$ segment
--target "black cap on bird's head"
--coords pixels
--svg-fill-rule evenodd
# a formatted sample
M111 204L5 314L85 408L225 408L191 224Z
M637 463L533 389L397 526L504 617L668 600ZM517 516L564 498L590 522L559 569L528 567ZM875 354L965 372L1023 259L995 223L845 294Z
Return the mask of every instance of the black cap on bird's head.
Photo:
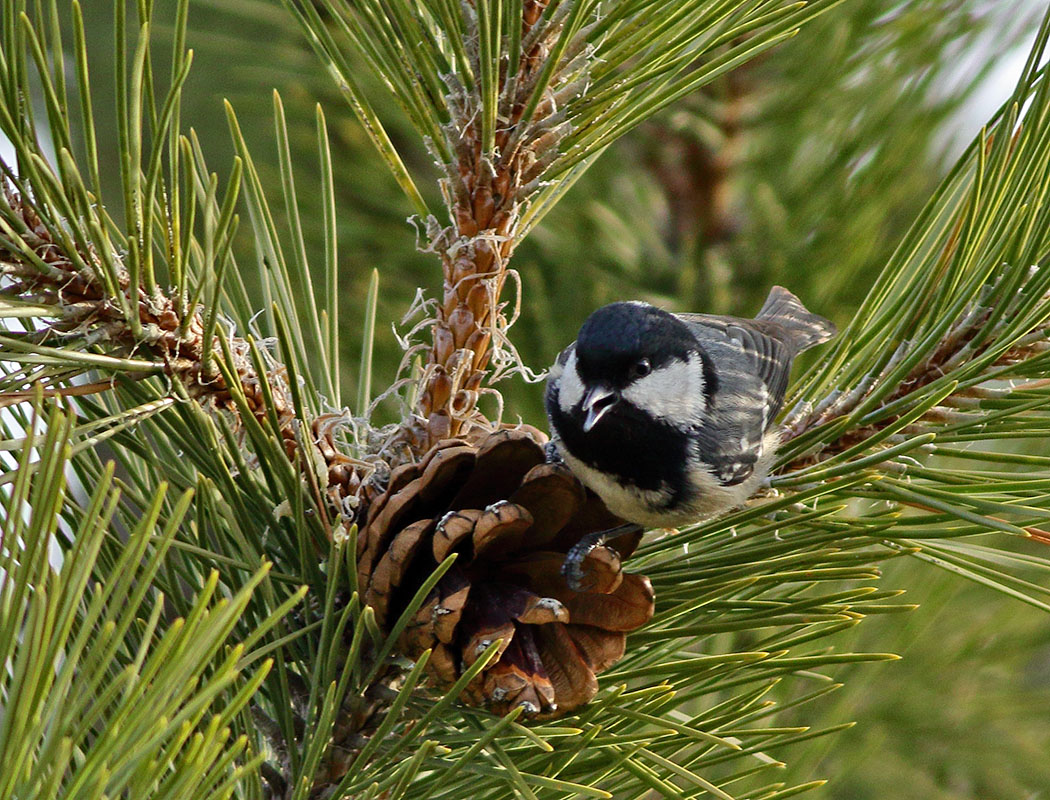
M672 360L686 360L697 351L696 340L686 325L674 315L648 304L639 302L616 302L598 309L590 315L581 328L576 343L577 366L581 378L588 383L602 382L621 388L650 370L657 369Z

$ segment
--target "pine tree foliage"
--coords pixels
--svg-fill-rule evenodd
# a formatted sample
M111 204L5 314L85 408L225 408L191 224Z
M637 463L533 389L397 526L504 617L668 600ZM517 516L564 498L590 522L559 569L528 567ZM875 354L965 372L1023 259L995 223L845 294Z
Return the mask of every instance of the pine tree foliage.
M996 32L997 49L1008 50L1016 33L1006 17L1026 19L1022 9L976 3L913 2L905 4L865 0L836 8L805 25L790 46L774 49L679 103L618 144L615 157L601 161L579 183L588 197L578 212L557 214L533 239L541 239L543 275L528 288L530 296L546 282L557 282L556 296L583 310L626 293L642 291L682 309L716 309L719 313L748 314L762 304L764 287L776 283L790 285L844 322L865 296L871 271L879 268L950 164L944 164L944 132L994 60L975 70L956 92L942 88L956 79L961 57ZM557 281L558 255L567 260L587 260L605 279L604 286L591 281ZM574 303L573 294L590 293Z
M0 59L0 128L16 147L17 163L5 166L0 212L5 416L5 463L0 708L5 797L132 795L138 797L579 797L704 796L774 800L820 784L786 785L776 774L784 748L834 731L778 725L778 717L836 689L825 675L837 665L894 658L886 653L829 651L825 638L870 616L907 609L874 583L883 560L910 556L1046 610L1047 457L1004 452L1001 444L1046 436L1049 223L1042 195L1050 181L1050 92L1041 63L1050 27L1045 20L1015 95L961 159L895 252L853 322L794 387L774 493L723 519L648 541L631 564L654 580L659 608L588 707L557 720L526 724L518 710L501 719L455 702L494 647L446 694L421 683L426 656L413 665L399 660L393 644L447 563L423 583L392 634L384 635L352 589L357 491L380 450L368 422L340 413L337 217L325 117L316 113L320 187L297 186L281 98L273 103L281 186L265 187L231 107L226 113L237 156L224 187L207 168L203 143L179 124L180 99L192 58L184 50L188 2L174 9L174 57L165 65L153 52L154 8L143 0L130 19L115 5L121 192L111 206L102 187L86 42L78 3L71 3L72 41L64 43L59 3L4 3ZM537 176L524 182L520 238L548 213L573 180L613 139L711 78L783 40L828 4L680 3L675 14L654 17L650 2L562 2L541 11L564 26L550 55L591 71L585 92L565 72L566 125ZM523 3L427 4L398 0L299 7L308 29L408 198L429 218L432 211L349 72L341 36L358 48L441 158L449 69L476 95L481 147L493 150L499 122L501 54L528 50L515 34ZM313 284L297 199L308 190L323 198L324 284ZM232 243L245 213L263 302L258 316ZM537 115L557 64L540 62L521 117ZM276 189L288 220L281 226L267 197ZM798 689L789 699L771 702L785 681Z
M848 667L833 675L844 687L818 703L781 717L781 724L805 724L819 718L829 722L856 721L854 727L811 747L794 749L788 756L787 775L802 781L816 774L832 778L815 796L860 800L893 794L915 800L957 800L965 798L1026 796L1050 781L1050 770L1040 756L1050 740L1040 714L1050 696L1042 680L1046 655L1045 614L950 573L933 574L922 562L902 558L885 566L883 583L907 587L907 601L922 604L912 614L877 617L827 640L826 644L849 649L892 648L902 659L892 664Z
M194 497L190 490L172 499L162 483L139 519L118 537L112 527L121 498L111 462L82 504L69 501L66 469L72 454L73 416L54 406L44 417L38 400L31 422L43 424L37 448L27 445L19 452L5 508L0 650L5 666L0 687L3 704L2 750L4 767L0 792L6 797L65 798L121 795L231 797L243 775L257 768L260 757L248 751L250 737L233 733L231 724L245 709L272 666L270 658L250 665L243 658L278 622L291 605L276 609L249 637L235 644L230 637L252 594L271 567L264 563L235 595L221 596L217 570L207 575L198 592L181 594L183 616L172 620L165 596L154 583ZM54 566L54 543L62 541L61 565Z

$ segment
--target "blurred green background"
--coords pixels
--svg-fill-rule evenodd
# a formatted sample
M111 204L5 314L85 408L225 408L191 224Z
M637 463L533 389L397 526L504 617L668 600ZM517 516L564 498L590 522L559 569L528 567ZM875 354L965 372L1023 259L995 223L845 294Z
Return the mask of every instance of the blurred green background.
M774 282L787 285L820 313L845 323L964 141L975 135L1009 89L1011 59L1023 53L1043 3L1025 1L927 0L847 0L783 45L615 143L518 250L512 264L522 278L521 316L511 333L526 363L538 371L548 365L593 308L612 299L643 298L671 309L752 314ZM810 796L830 799L995 800L1050 797L1050 623L1042 613L924 566L901 561L888 566L884 585L910 587L905 600L922 604L914 613L875 618L839 637L840 647L899 652L903 662L843 669L844 689L799 712L799 719L818 728L856 719L856 728L776 756L790 762L783 779L797 783L824 776L831 782ZM441 286L438 260L417 250L407 202L277 0L193 0L191 22L195 65L185 92L183 119L195 128L213 169L228 170L232 154L221 99L233 102L265 183L277 191L279 180L272 120L272 89L280 91L288 115L308 241L321 248L314 105L322 103L332 132L338 197L345 396L354 397L365 291L373 267L381 273L374 388L391 382L402 354L390 326L399 322L419 286L435 295ZM110 3L85 3L95 87L113 86ZM438 175L414 133L382 93L371 93L399 150L417 173ZM507 417L542 423L541 387L513 379L499 385L507 402ZM114 118L113 97L96 98L101 126ZM438 206L436 182L416 181Z

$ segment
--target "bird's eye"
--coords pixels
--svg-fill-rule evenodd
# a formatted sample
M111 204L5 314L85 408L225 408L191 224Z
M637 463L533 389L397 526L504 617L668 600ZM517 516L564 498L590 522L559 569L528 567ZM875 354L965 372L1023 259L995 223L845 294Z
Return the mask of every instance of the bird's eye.
M631 371L633 377L638 378L648 375L652 370L652 368L649 360L645 358L641 359L633 365Z

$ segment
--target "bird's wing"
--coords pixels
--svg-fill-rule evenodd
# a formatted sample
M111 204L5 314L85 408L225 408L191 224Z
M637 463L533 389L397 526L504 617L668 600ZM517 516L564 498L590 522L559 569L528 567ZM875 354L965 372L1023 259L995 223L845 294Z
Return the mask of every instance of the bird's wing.
M763 427L772 421L782 406L787 387L794 354L774 333L763 320L749 320L732 317L697 314L678 314L680 318L690 326L702 346L723 352L710 352L711 357L719 365L726 363L727 358L741 361L744 368L761 380L768 395L765 401L766 412Z
M711 393L713 400L703 423L695 432L699 458L710 467L716 479L724 486L738 485L750 477L763 453L765 434L782 406L794 353L772 331L766 330L762 320L757 321L697 314L681 314L681 319L689 325L711 363L717 386Z

